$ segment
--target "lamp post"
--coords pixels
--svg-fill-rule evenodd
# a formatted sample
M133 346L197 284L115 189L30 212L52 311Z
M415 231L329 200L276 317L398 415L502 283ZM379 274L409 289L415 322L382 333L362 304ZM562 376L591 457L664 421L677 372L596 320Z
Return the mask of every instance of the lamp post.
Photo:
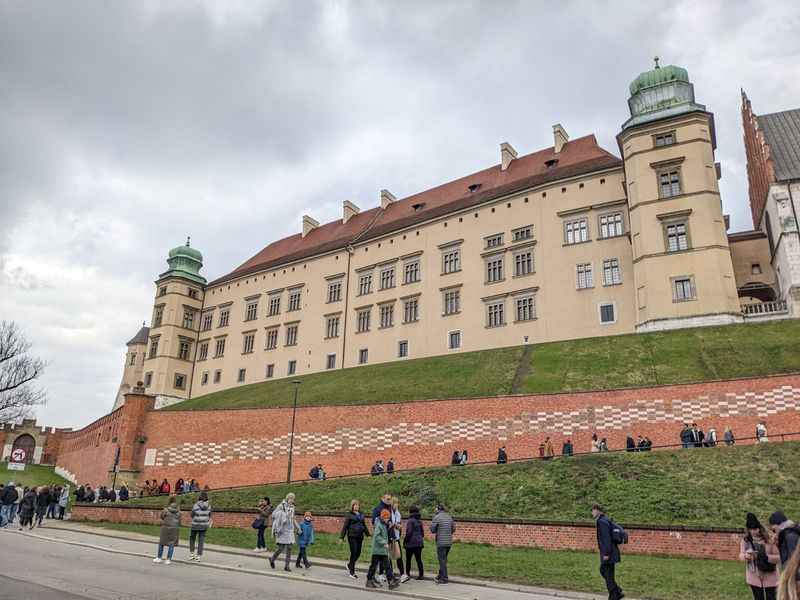
M295 424L299 387L302 382L299 380L295 380L291 382L294 386L294 396L292 416L290 439L290 445L288 458L287 477L287 483L291 482L293 451Z

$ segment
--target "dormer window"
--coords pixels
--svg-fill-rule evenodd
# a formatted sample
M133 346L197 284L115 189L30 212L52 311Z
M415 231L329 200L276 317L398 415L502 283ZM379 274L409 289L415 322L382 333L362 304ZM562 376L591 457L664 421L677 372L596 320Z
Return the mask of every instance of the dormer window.
M548 169L551 169L555 167L558 163L558 159L552 159L545 161L545 164Z
M468 189L470 193L474 193L478 191L480 189L481 185L480 183L475 183L468 186Z
M412 209L416 212L420 211L425 205L425 203L416 203L412 205Z

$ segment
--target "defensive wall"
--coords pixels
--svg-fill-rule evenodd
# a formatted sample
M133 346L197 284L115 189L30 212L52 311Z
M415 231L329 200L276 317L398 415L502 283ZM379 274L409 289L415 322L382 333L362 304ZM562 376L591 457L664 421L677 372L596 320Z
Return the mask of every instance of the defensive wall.
M549 435L558 453L564 439L572 439L576 452L588 452L592 432L606 438L611 449L624 447L627 434L648 436L656 446L677 443L684 422L697 422L705 431L714 426L721 441L724 428L729 425L740 438L752 436L757 422L764 420L772 432L800 431L800 374L653 387L556 394L522 395L384 404L298 408L296 415L292 479L305 479L312 464L322 463L330 476L366 473L377 458L394 458L399 469L447 465L454 450L469 449L471 461L494 461L499 446L505 444L511 458L536 456L538 445ZM122 407L78 431L62 432L56 462L59 472L76 482L100 485L110 481L118 452L118 476L130 483L152 479L194 479L213 488L283 481L286 477L292 415L291 408L179 411L154 410L154 397L129 393Z
M516 520L483 519L479 521L459 518L455 514L457 521L456 540L503 546L534 547L552 550L574 550L597 551L595 523L574 523ZM651 554L734 560L738 558L739 544L742 534L739 529L711 528L638 526L623 523L630 536L629 544L624 547L624 553ZM131 505L116 505L78 504L73 506L71 519L81 521L99 521L159 524L161 508L142 508ZM254 510L214 510L214 526L249 529L256 515ZM343 516L329 513L315 513L315 531L339 534ZM190 512L183 510L182 523L187 525L191 520ZM429 532L429 521L424 520L424 531ZM299 506L297 514L302 514L303 507Z

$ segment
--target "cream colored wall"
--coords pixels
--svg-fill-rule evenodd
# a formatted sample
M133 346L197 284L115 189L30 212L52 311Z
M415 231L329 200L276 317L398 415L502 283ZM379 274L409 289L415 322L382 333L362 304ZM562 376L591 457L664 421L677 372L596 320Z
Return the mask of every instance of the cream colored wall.
M637 328L680 326L682 320L696 317L715 318L722 322L740 319L738 298L722 212L713 154L710 116L693 114L620 133L620 139L624 153L633 237L634 270L637 293ZM692 211L688 216L690 247L687 251L667 253L664 235L664 216L681 211ZM660 200L657 171L650 163L681 159L681 196ZM697 299L685 302L673 302L671 278L685 275L694 276ZM674 130L677 144L655 148L652 135ZM703 324L695 320L690 324Z
M591 207L619 200L613 211L621 210L628 230L621 169L535 189L471 210L355 246L350 261L346 337L344 287L342 302L326 303L328 277L347 272L348 254L345 250L226 283L207 290L206 309L231 302L230 326L218 328L219 308L214 308L213 329L199 334L199 343L209 340L209 358L196 364L192 396L237 386L238 369L246 368L246 384L265 380L266 364L275 364L275 378L287 376L288 360L297 360L297 375L325 370L328 354L336 354L336 368L357 366L360 348L368 348L370 364L398 359L398 341L409 342L409 358L413 358L522 344L526 335L530 343L633 332L634 322L631 251L628 236L598 240L598 216L613 209ZM509 295L505 305L506 326L487 328L485 297L511 293L537 287L535 296L537 320L514 324L515 304ZM512 229L533 224L534 274L513 278L513 249L528 242L511 243ZM485 236L504 233L505 281L489 284L485 283ZM378 291L380 267L373 270L373 292L358 296L358 270L395 259L395 288ZM288 313L288 293L282 292L280 315L267 318L269 291L304 284L302 310ZM564 246L563 221L587 215L591 241L573 246ZM443 275L440 245L461 239L461 272ZM441 288L461 284L461 314L443 317ZM602 259L619 258L623 284L609 287L602 286ZM420 252L421 282L402 285L404 256ZM593 263L595 288L576 291L575 267L578 262ZM419 293L420 319L417 323L403 324L403 297ZM394 300L394 327L379 329L378 304ZM342 311L339 338L324 340L327 314ZM372 305L371 330L357 334L356 308ZM299 319L299 346L285 347L285 324ZM600 325L599 303L614 302L617 323ZM266 327L280 325L278 349L265 351ZM246 298L259 295L258 319L244 322ZM242 354L243 332L256 329L254 353ZM227 334L225 357L213 359L215 338ZM448 332L462 331L462 348L448 350ZM222 369L222 382L214 385L213 378L215 369ZM202 385L203 372L208 372L208 384ZM557 213L583 209L564 217Z
M769 242L765 237L757 239L747 239L739 241L731 241L730 246L731 254L737 287L741 287L749 283L762 283L775 286L775 274L770 262ZM763 272L759 275L754 275L751 267L755 264L759 264Z
M154 336L159 336L158 354L155 358L146 358L143 368L143 380L148 372L152 372L152 383L145 391L150 394L172 396L182 398L189 398L189 386L192 376L192 366L199 322L200 309L202 305L203 291L200 286L176 277L170 277L156 282L156 294L149 335L151 341ZM190 353L190 360L179 359L179 346L181 337L189 338L192 342ZM183 328L184 305L195 309L194 329ZM183 390L174 388L174 376L176 372L186 376L186 386ZM164 309L161 326L155 326L155 306L164 304ZM198 298L192 298L187 294L190 286L198 291ZM159 295L159 288L167 286L167 292L164 296ZM149 357L150 341L145 351Z
M146 354L147 345L143 344L134 344L127 346L122 379L112 411L122 405L124 401L124 394L129 393L138 383L144 379L143 370ZM135 355L134 364L131 364L131 357Z

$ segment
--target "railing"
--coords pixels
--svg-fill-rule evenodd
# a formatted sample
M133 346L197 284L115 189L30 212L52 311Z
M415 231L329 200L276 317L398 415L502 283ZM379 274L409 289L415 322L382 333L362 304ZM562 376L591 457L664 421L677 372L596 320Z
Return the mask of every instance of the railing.
M784 313L787 312L787 302L783 300L757 303L753 303L742 305L742 311L744 315L764 315Z

